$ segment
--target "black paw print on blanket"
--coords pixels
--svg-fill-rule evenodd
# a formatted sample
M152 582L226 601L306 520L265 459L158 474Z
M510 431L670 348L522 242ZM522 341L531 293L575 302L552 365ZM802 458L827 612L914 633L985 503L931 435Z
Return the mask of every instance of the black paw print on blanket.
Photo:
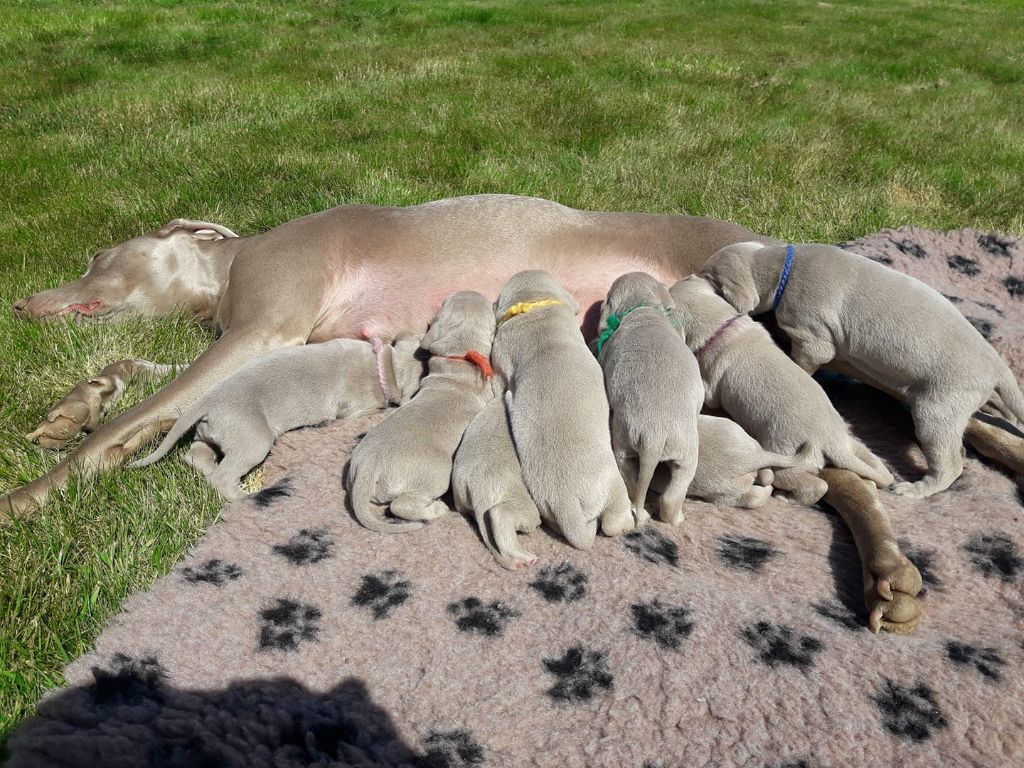
M388 617L394 609L408 601L411 596L411 582L405 579L402 573L396 570L389 569L377 573L367 574L362 577L360 586L350 602L354 605L371 610L374 620L380 620Z
M529 586L536 590L546 601L555 603L560 602L568 603L578 601L586 595L588 578L586 574L578 570L567 560L556 566L546 566L542 568L534 581L529 582Z
M259 639L259 650L275 650L295 651L301 642L314 642L319 640L321 611L316 607L286 598L277 598L274 603L260 612L261 625Z
M812 608L820 615L831 620L843 628L852 631L859 631L865 629L866 625L857 615L854 611L837 600L831 600L812 604Z
M640 637L653 640L661 647L672 650L678 650L683 640L691 635L694 625L689 619L691 611L687 606L663 604L658 598L649 602L633 604L631 608L634 632Z
M262 489L251 496L256 505L262 509L266 509L278 499L292 496L292 486L290 478L285 478L277 483Z
M779 553L769 542L749 537L733 535L726 535L719 539L716 551L720 559L731 568L753 572L759 571L765 564Z
M305 565L314 564L333 556L334 541L322 527L313 529L302 529L285 543L272 546L273 552L283 557L295 565Z
M453 618L458 629L463 632L479 634L492 637L501 635L508 624L514 618L521 614L506 603L496 602L485 604L478 598L474 596L464 598L460 601L449 604L447 610Z
M570 703L590 701L596 694L613 688L614 679L608 667L605 652L578 646L568 649L561 658L551 659L542 659L545 670L557 678L557 682L547 692L555 701Z
M957 254L947 258L947 265L952 270L969 277L974 277L981 273L981 269L977 260Z
M935 550L920 547L902 538L898 544L903 553L914 565L919 571L923 585L927 588L942 590L943 584L941 579L935 570Z
M242 568L238 564L224 562L223 560L215 558L209 560L200 566L183 568L182 574L185 581L191 584L207 583L220 587L230 581L240 578L243 572Z
M918 682L912 686L902 686L887 678L884 685L871 697L880 712L884 727L892 733L904 739L915 742L921 742L931 737L935 730L947 727L948 723L937 703L933 691L925 684Z
M431 731L422 741L423 753L416 761L417 768L466 768L484 764L484 750L474 739L470 731L462 729Z
M815 638L805 635L798 635L792 627L761 620L742 629L741 636L748 645L755 650L760 661L770 667L782 665L792 665L804 671L814 665L814 655L824 650L822 643Z
M677 544L651 526L629 532L621 538L624 546L631 552L645 561L659 565L677 566L679 559L679 553Z
M1005 582L1012 582L1024 564L1024 560L1020 557L1017 544L1004 534L999 533L976 535L964 545L970 560L985 576L996 576Z
M946 654L949 660L957 664L972 667L985 677L994 681L1000 681L1002 674L1002 667L1006 666L1006 661L997 653L996 649L988 647L977 647L955 640L950 640L945 643Z

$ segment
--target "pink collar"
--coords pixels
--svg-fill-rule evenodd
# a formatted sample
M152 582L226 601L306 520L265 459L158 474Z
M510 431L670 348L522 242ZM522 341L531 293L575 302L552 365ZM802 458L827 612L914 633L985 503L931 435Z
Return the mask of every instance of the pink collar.
M715 343L720 340L729 328L740 319L746 317L746 315L737 314L725 322L694 351L695 356L699 357L707 352L714 347Z

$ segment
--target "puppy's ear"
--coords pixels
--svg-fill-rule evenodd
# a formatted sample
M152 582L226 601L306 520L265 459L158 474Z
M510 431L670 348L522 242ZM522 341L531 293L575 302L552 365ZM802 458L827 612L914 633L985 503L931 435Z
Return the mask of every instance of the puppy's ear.
M715 290L741 314L748 314L754 311L760 303L760 298L749 266L735 259L731 259L724 263L708 265L702 275Z
M598 326L598 333L601 334L607 329L607 321L608 317L611 313L611 308L609 300L607 298L602 302Z
M440 329L437 319L436 317L419 342L419 347L427 351L432 351L430 348L436 344Z

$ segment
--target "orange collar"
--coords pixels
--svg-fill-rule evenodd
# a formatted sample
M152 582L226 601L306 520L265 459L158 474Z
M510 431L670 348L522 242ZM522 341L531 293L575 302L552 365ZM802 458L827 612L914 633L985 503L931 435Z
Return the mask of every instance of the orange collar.
M493 370L487 357L480 353L474 350L470 350L464 355L444 356L446 359L471 363L477 367L486 380L491 380L493 377Z

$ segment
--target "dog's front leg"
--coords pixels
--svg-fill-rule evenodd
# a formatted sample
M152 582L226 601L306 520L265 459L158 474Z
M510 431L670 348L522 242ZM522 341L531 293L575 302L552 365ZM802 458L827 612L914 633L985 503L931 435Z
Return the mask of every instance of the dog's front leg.
M27 439L48 448L60 449L65 447L69 440L81 432L91 432L97 428L108 411L121 396L126 385L135 381L149 382L158 380L175 371L179 366L153 363L145 360L131 359L116 362L104 367L100 373L77 383L70 393L51 409L35 430L26 435Z
M917 569L900 550L885 511L872 484L850 471L826 467L820 474L829 486L824 500L839 513L851 531L862 565L864 584L864 599L869 612L869 626L876 633L881 629L898 633L911 633L920 621L921 611L916 597L922 586L921 576Z
M148 441L171 426L184 408L248 360L270 349L304 342L304 336L283 329L273 333L262 327L231 328L188 368L165 388L87 436L76 450L41 477L3 496L0 500L0 523L8 514L17 515L41 506L52 490L65 486L72 472L85 477L122 463Z

